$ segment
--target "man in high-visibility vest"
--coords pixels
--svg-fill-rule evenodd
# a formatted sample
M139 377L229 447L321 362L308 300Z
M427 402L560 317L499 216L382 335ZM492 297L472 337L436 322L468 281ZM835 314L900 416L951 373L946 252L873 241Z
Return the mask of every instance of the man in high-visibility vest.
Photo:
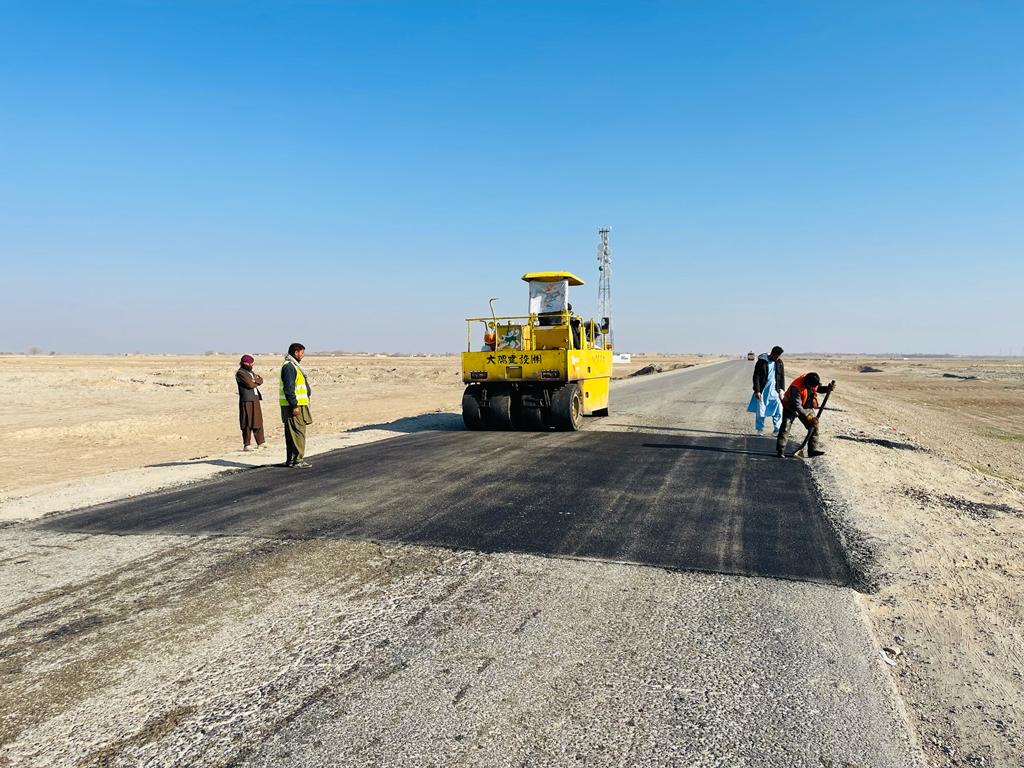
M817 417L814 410L818 407L817 394L831 392L831 385L822 385L820 377L816 372L808 372L793 380L782 398L783 414L781 426L777 439L776 454L779 458L785 458L785 447L794 420L799 419L810 432L808 443L808 456L813 458L824 454L819 450Z
M286 466L296 468L308 468L312 465L304 460L306 433L306 426L313 423L309 406L311 390L310 384L301 365L305 350L301 343L292 343L289 348L281 369L279 391L279 401L284 428L287 454Z

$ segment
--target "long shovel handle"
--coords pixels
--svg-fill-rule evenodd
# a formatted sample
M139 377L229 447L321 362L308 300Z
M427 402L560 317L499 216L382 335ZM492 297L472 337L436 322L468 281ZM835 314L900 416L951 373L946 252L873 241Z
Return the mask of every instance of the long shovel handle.
M818 411L816 418L819 420L827 404L829 398L835 386L835 380L831 380L829 387L829 390L823 399ZM807 432L799 447L791 454L794 456L802 451L809 440L812 430L807 430Z

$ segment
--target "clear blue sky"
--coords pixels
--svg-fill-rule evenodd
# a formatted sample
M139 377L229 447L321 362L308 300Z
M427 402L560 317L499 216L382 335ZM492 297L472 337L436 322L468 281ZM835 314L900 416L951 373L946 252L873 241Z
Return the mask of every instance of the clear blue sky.
M0 352L34 347L65 352L279 350L295 339L316 350L455 351L462 347L467 314L482 314L491 295L508 314L526 311L525 270L572 269L588 282L571 297L578 310L596 309L596 227L611 224L617 336L621 350L744 352L780 343L789 350L993 353L1024 350L1024 9L1019 2L432 2L0 1Z

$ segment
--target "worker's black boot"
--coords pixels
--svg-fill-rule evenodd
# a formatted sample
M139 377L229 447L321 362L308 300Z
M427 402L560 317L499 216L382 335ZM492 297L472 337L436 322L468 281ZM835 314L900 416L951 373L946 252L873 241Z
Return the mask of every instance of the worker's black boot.
M783 459L787 458L785 453L783 449L781 448L777 448L776 453L777 458L779 458Z
M824 451L819 449L819 437L817 425L815 424L810 431L807 444L807 454L808 458L813 458L824 455Z

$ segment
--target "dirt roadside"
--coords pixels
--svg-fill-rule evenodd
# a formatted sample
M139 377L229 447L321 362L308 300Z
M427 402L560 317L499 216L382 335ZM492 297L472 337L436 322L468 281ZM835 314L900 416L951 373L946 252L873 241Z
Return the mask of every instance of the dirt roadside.
M868 590L861 600L881 644L891 649L886 658L933 766L1019 766L1024 764L1024 449L1024 365L1021 361L941 359L882 360L786 359L790 377L811 369L840 382L822 422L828 454L814 469L824 488L838 488L853 548L862 565Z

